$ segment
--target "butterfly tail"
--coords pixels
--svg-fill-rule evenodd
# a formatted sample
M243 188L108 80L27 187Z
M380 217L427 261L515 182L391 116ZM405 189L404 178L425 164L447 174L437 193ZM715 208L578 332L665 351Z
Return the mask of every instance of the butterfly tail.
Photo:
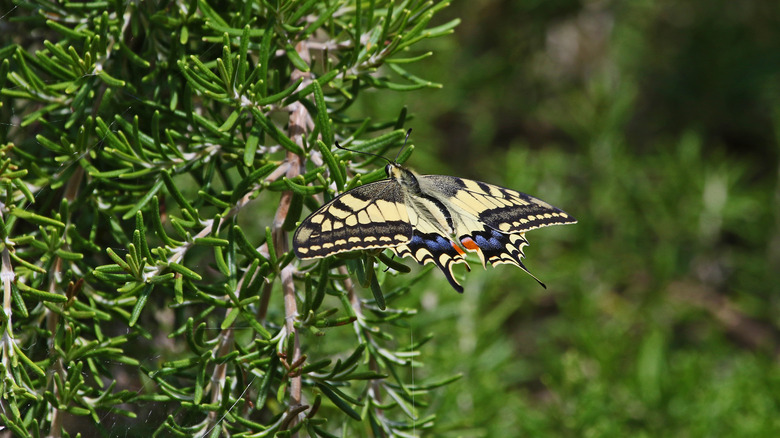
M494 229L487 228L468 237L478 246L481 251L481 257L493 266L501 264L511 264L517 266L523 270L539 283L542 287L546 288L545 284L529 271L522 261L524 256L523 249L528 243L524 233L511 234L503 233Z

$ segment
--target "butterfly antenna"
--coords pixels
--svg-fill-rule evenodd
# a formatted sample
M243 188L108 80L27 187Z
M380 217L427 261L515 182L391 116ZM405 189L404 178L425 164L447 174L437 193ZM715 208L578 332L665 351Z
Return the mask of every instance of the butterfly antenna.
M372 156L380 158L388 162L389 163L391 163L390 160L385 157L381 155L368 152L350 149L343 147L339 145L338 141L334 141L335 145L338 149L340 149L351 152L361 154Z
M399 152L395 158L395 160L391 162L390 160L385 157L381 155L368 152L355 150L346 148L339 145L338 141L334 141L336 148L351 152L372 156L380 158L390 163L395 163L403 150L406 146L409 137L412 131L411 127L407 131L404 143L402 147Z
M395 158L394 161L395 162L397 163L398 158L403 150L404 150L406 146L412 130L413 129L409 128L406 133L405 141Z

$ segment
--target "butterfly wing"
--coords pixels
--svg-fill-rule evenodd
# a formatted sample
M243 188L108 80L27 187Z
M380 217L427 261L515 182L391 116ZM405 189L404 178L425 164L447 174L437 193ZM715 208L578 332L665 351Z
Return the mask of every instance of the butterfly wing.
M338 196L305 219L295 232L293 239L294 251L301 260L328 256L339 253L360 250L392 247L409 241L412 237L412 226L409 221L407 210L403 202L403 194L400 186L395 180L382 180L355 188Z
M463 288L454 278L452 269L455 264L466 263L464 250L477 252L483 264L489 263L493 266L500 264L512 264L530 273L521 260L524 256L522 248L529 243L525 237L525 231L541 227L559 224L576 223L575 219L563 211L539 199L523 193L484 183L450 176L425 175L417 177L424 195L434 199L452 229L452 236L430 231L424 232L425 227L416 226L410 241L392 249L399 257L410 256L421 264L434 263L440 268L455 289L462 293Z
M433 175L420 176L421 186L425 183L425 188L433 193L439 193L462 214L466 213L476 218L476 220L499 232L511 234L520 233L542 227L561 224L576 223L576 219L559 209L539 199L524 193L485 183L451 176Z

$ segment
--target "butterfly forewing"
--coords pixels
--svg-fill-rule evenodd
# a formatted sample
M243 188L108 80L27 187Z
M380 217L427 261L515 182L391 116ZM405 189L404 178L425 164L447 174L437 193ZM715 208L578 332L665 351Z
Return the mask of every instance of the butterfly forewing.
M446 196L450 203L464 212L475 216L477 220L491 228L504 233L519 233L541 227L560 224L575 223L575 219L563 211L537 198L520 192L481 182L449 176L435 175L420 176L421 181L435 188L439 192Z
M327 256L344 252L369 249L393 247L409 241L412 236L412 229L403 200L402 189L394 180L383 180L358 187L340 195L305 219L298 228L293 238L295 253L301 260Z

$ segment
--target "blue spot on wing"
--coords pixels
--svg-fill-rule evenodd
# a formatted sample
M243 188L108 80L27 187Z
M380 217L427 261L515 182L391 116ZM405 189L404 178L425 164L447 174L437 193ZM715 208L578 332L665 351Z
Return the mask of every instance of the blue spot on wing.
M443 236L436 234L424 234L420 233L415 230L412 238L406 245L411 253L398 254L401 256L411 255L418 263L423 264L432 262L438 266L445 275L452 286L459 292L463 292L462 286L454 279L452 271L452 266L457 263L466 263L463 257L453 246L453 242L449 239ZM417 253L421 248L428 252L423 252L418 259Z
M526 242L525 239L516 234L506 234L490 228L476 232L470 237L482 251L486 260L494 266L498 263L505 263L509 262L518 266L522 266L521 258L523 257L522 249L516 244Z
M457 254L452 245L452 242L440 235L425 235L415 232L411 241L406 245L415 250L421 248L427 248L431 253L437 254L442 252L450 254L451 253Z
M486 232L474 235L472 240L484 251L493 251L500 250L504 247L505 241L503 244L501 240L508 241L505 235L495 230L489 229L490 235L485 237Z

